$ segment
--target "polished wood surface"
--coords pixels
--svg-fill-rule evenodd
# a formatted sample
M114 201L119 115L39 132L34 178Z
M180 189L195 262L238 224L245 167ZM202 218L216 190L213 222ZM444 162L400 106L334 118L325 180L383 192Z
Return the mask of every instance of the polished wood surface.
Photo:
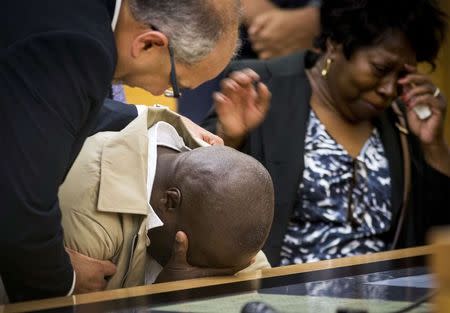
M158 284L122 289L63 297L37 301L32 301L0 306L0 313L13 312L24 312L69 306L74 305L91 303L131 297L142 296L186 289L224 284L254 280L256 284L260 278L264 278L277 277L294 274L359 265L418 256L430 255L434 250L434 246L419 247L351 257L317 262L305 264L294 265L263 270L230 277L213 277Z

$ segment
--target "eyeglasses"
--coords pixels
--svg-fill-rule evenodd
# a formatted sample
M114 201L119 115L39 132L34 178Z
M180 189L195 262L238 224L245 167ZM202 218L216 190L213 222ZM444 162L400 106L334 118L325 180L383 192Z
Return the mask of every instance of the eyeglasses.
M170 81L172 88L165 91L164 94L166 97L179 98L181 95L178 84L176 74L175 62L174 57L174 52L172 47L169 41L168 47L170 59L171 66L170 77Z
M176 73L175 63L174 52L169 40L168 47L168 48L170 59L171 68L170 75L170 81L172 88L170 89L165 90L164 95L164 96L178 99L181 95L180 89L178 85ZM158 27L156 27L153 25L149 25L150 27L156 31L160 31Z

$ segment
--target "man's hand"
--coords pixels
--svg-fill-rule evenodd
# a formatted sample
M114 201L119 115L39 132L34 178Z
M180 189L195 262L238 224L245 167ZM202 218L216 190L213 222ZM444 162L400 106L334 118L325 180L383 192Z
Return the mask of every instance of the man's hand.
M219 276L232 275L236 273L250 265L250 262L243 267L233 268L204 268L192 266L187 262L188 240L186 234L182 231L177 231L171 258L159 275L155 282L156 283L166 282L213 276Z
M285 55L301 50L312 48L314 37L318 34L319 28L319 9L315 7L308 7L297 9L274 9L260 15L255 18L249 27L248 31L252 45L252 49L258 53L259 58L264 59Z
M268 112L271 95L266 85L258 81L260 80L258 74L248 68L243 70L231 73L229 78L224 79L221 83L221 92L215 93L213 97L218 118L217 132L224 140L226 145L236 148L238 148L247 133L261 124ZM257 89L254 88L256 83Z
M224 143L223 139L218 136L215 135L201 127L193 122L188 118L184 116L181 116L183 122L188 129L194 137L196 137L202 140L211 145L224 145Z
M104 290L106 286L106 282L105 277L114 275L116 271L116 266L109 261L104 261L91 258L77 252L71 249L65 248L70 257L73 268L76 274L76 281L74 293L85 293Z

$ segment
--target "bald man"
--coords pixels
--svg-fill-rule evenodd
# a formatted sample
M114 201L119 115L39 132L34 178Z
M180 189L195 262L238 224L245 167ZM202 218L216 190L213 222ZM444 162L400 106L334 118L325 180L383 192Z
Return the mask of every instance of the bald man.
M262 247L269 233L273 215L273 189L271 179L264 167L254 159L227 147L216 146L199 148L191 151L179 153L172 149L158 147L158 162L151 199L151 205L164 222L163 226L149 230L150 245L148 250L153 258L161 265L166 265L173 256L172 248L176 230L183 230L189 239L189 248L187 258L190 264L194 264L199 267L228 268L239 270L249 266L251 261ZM166 270L160 275L159 280L172 280Z
M156 281L168 281L206 276L233 274L243 269L250 270L269 267L267 260L260 250L268 236L273 216L273 186L269 175L262 165L252 158L226 147L200 147L203 143L192 136L181 121L178 115L158 106L144 112L121 132L110 132L98 133L87 140L59 192L66 247L93 258L112 261L117 267L117 271L107 282L107 289L135 286ZM182 264L183 271L174 269Z

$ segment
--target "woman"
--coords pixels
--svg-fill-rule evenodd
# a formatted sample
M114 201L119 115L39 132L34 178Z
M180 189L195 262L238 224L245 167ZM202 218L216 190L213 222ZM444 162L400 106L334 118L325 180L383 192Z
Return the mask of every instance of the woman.
M444 120L447 103L444 97L427 76L418 72L416 68L418 62L427 62L432 65L443 41L446 27L446 17L434 0L330 0L324 2L321 9L321 33L316 41L320 54L307 52L269 61L240 61L231 66L232 72L249 67L253 69L234 72L222 82L222 92L215 94L216 111L204 124L222 136L227 144L237 147L261 161L268 169L274 181L276 196L276 209L273 227L264 251L273 265L297 263L382 251L393 248L424 244L426 232L430 226L450 223L448 208L450 189L450 150L444 138ZM266 82L272 94L270 110L267 104L268 92L264 84L258 83L259 98L253 87L257 79ZM421 120L416 112L417 108L428 107L432 115ZM395 113L396 103L400 109Z

